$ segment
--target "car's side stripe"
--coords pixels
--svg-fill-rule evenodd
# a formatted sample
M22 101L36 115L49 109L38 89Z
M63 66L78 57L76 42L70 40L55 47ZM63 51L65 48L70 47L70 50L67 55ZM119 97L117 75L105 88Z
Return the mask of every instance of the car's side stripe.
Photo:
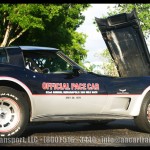
M128 96L126 97L133 96L137 96L142 94L31 94L34 96L68 96L66 95L71 96L117 96L121 97L124 96L122 97Z
M60 96L65 95L65 96L69 95L67 96L79 96L77 95L82 96L82 95L85 96L83 95L90 96L127 96L142 95L140 94L33 94L29 88L26 86L28 85L26 85L21 81L15 78L7 76L0 76L0 80L3 80L12 81L19 84L19 85L23 87L30 96L32 95L35 96L57 96L55 95Z

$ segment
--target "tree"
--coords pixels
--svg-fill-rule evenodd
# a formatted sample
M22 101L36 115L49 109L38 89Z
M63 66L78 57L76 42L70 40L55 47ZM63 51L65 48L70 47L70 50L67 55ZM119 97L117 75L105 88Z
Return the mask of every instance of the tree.
M101 67L102 67L103 70L105 75L115 76L119 76L116 66L113 59L112 58L108 50L109 49L105 49L101 54L100 52L100 56L105 58L105 60Z
M125 13L131 12L134 9L136 9L137 15L140 21L140 24L142 28L142 30L145 36L145 38L148 38L150 33L150 21L149 23L150 17L149 13L150 9L150 4L118 4L116 5L114 10L110 10L109 8L108 14L107 16L111 16L116 14ZM117 70L115 66L115 64L108 50L109 49L107 49L102 52L100 56L103 56L107 60L103 65L103 67L102 65L105 74L111 75L118 76L118 74ZM104 16L105 19L107 17L105 16Z
M102 74L101 69L102 71L101 65L92 63L90 61L86 61L85 63L84 61L84 64L83 68L89 72L93 72L97 74Z
M62 50L73 59L79 63L83 63L80 61L86 57L87 51L84 47L84 44L87 36L81 33L77 33L76 30L83 22L85 18L84 17L81 12L88 8L91 5L87 4L72 4L68 3L66 4L0 4L0 13L2 14L0 17L0 42L1 40L0 46L19 45L38 45L43 46L54 47L58 48Z
M0 45L1 47L8 46L14 42L17 39L24 33L28 30L36 28L39 29L43 30L44 28L44 26L42 18L44 16L49 20L51 20L54 16L58 15L59 11L61 7L53 4L52 5L36 4L0 4L0 34L0 41L1 41Z

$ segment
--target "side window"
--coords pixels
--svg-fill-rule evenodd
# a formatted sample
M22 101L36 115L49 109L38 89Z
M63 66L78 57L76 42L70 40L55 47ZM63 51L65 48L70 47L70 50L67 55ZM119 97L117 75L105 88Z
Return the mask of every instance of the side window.
M44 60L43 63L43 67L45 68L47 68L51 71L50 72L58 73L59 72L68 72L72 70L72 66L69 64L67 62L57 55L51 55L50 57L42 59Z
M5 49L0 49L0 63L7 63L8 62L7 55Z
M48 74L51 73L64 73L71 72L72 70L72 66L59 56L58 57L57 53L51 52L48 53L40 52L41 53L37 52L31 53L33 52L24 54L25 60L26 68L31 70L35 72Z

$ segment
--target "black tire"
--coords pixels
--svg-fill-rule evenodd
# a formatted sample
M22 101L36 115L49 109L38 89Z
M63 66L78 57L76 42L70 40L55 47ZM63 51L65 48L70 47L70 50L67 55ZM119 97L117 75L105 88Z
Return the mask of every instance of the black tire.
M26 127L29 121L29 108L27 102L24 97L23 97L21 93L20 93L16 90L12 88L4 86L0 86L0 137L18 137L22 134Z
M150 92L147 94L146 95L142 103L139 116L136 116L134 119L136 126L141 130L145 132L146 132L150 133ZM149 106L149 120L148 117L148 110L147 112L148 108Z

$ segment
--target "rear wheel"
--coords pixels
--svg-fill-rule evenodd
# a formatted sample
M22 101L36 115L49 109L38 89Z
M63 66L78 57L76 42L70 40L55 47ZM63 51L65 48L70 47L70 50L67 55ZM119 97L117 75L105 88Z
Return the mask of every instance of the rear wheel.
M23 132L25 128L26 127L29 120L29 108L27 102L23 96L17 91L16 90L9 87L1 86L0 89L0 137L16 137L20 136Z
M150 91L145 97L141 106L141 108L139 116L136 116L134 119L135 123L139 129L143 130L142 131L150 133Z

